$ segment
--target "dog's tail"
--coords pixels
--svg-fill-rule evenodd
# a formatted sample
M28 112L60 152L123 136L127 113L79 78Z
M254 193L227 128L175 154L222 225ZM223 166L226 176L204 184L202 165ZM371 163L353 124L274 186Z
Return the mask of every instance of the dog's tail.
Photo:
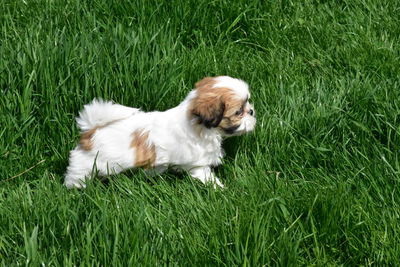
M125 119L141 111L135 108L132 108L110 102L103 101L102 99L95 99L89 104L85 105L83 110L79 112L79 115L76 119L78 126L82 132L88 131L95 128L104 126L113 122L120 120Z

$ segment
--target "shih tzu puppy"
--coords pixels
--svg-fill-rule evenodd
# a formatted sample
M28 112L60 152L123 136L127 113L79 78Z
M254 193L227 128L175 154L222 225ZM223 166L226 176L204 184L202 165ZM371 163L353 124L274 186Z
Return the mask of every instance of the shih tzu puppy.
M100 100L96 100L85 106L76 120L81 132L80 141L76 148L70 152L69 165L66 172L64 184L69 188L78 188L85 187L85 181L93 176L92 171L101 176L118 173L127 169L141 167L151 174L161 173L169 167L178 170L186 171L193 177L205 183L209 182L222 187L222 184L212 171L212 167L220 164L224 153L221 147L223 138L235 135L239 135L253 130L256 122L255 113L252 106L248 101L250 97L248 86L244 81L226 76L208 77L196 83L195 87L179 105L166 111L143 112L136 108L132 108Z

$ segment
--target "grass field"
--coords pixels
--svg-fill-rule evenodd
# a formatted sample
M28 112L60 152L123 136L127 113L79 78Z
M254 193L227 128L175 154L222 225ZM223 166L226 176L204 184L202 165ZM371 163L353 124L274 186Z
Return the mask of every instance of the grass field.
M215 266L299 266L400 265L400 152L400 2L374 0L306 1L231 1L227 0L147 1L86 1L2 0L0 4L0 259L1 265L130 266L142 265ZM66 190L62 184L70 150L76 145L79 134L74 118L85 103L97 96L146 110L164 110L178 104L198 80L205 76L222 74L242 78L250 84L258 121L256 131L251 135L226 139L224 164L216 170L227 189L215 191L184 175L171 173L148 179L141 170L120 174L105 185L95 179L86 190Z

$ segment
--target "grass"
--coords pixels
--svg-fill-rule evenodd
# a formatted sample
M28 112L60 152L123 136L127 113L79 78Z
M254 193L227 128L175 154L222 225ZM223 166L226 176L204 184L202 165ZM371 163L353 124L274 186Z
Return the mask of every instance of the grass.
M0 3L0 201L0 261L4 266L15 265L110 265L271 266L398 265L400 252L399 222L400 180L399 146L400 142L400 25L400 2L387 0L295 1L85 1L5 0ZM115 176L107 185L94 180L85 191L67 190L61 185L70 151L77 143L78 132L73 119L85 103L97 97L148 110L164 110L179 103L197 80L205 76L223 74L242 78L250 84L258 120L255 134L227 139L224 145L227 156L216 172L227 187L222 191L206 187L184 175L168 174L151 179L138 170Z

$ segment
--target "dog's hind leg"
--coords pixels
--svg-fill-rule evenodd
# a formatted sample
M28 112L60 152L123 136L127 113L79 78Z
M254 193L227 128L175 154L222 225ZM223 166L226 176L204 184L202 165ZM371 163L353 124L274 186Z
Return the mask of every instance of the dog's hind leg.
M91 153L84 150L78 147L70 152L70 156L69 165L66 172L65 176L64 185L68 188L86 188L85 180L90 179L96 169L96 156Z

